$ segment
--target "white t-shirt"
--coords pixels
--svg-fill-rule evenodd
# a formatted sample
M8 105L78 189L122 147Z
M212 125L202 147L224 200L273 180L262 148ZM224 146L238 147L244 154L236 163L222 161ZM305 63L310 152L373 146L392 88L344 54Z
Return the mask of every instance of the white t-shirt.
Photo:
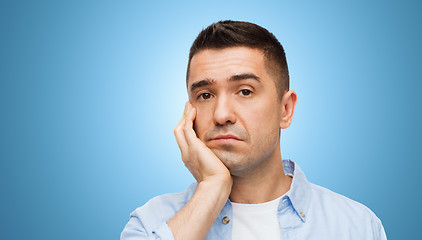
M281 232L277 215L277 209L282 196L274 200L268 202L256 204L248 204L232 203L233 213L233 218L232 239L237 240L241 240L272 239L270 240L276 239L281 240Z

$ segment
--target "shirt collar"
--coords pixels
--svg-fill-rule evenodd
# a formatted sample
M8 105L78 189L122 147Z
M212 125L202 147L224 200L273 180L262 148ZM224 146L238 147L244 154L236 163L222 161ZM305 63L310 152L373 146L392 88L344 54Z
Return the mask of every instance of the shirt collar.
M307 222L306 221L310 200L311 190L311 185L305 176L304 172L300 168L295 162L289 159L285 159L287 160L283 160L283 166L284 174L288 175L293 177L290 189L280 200L278 211L282 211L284 208L289 206L290 204L285 204L285 199L289 199L291 205L296 214L303 223ZM223 224L222 219L227 216L230 220L232 217L232 206L229 198L216 220L216 224ZM294 222L289 222L292 224Z
M303 222L306 222L306 217L308 212L308 208L310 200L310 196L311 186L304 173L297 164L295 164L292 160L288 159L283 161L283 167L285 175L293 175L293 177L290 189L285 195L289 198L291 202L293 207L297 214Z

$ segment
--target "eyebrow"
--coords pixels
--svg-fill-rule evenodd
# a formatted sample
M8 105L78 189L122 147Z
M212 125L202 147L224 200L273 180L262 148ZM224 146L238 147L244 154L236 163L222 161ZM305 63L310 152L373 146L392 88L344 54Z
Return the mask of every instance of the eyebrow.
M192 84L190 89L192 89L189 91L194 92L194 90L201 87L208 86L214 84L215 80L211 79L207 79L209 78L202 80L198 82Z
M229 79L229 81L237 81L249 79L252 79L257 81L260 82L260 78L254 74L252 73L243 73L245 74L240 74L231 76Z
M243 74L239 74L231 76L228 80L229 82L242 81L240 80L252 79L257 81L260 82L260 78L254 74L252 73L245 73ZM212 85L216 82L214 81L216 80L207 78L205 79L192 84L190 90L192 92L194 92L195 89L206 86Z

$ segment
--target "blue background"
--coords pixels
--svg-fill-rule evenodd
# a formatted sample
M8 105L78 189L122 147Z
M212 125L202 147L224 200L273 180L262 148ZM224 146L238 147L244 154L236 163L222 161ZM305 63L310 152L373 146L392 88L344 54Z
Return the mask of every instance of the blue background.
M116 239L129 219L129 213L152 197L164 193L181 191L194 180L183 166L173 132L181 116L187 96L185 88L185 72L189 48L195 37L203 27L222 19L246 20L259 24L274 33L285 47L291 76L291 86L298 94L296 113L291 127L282 133L282 156L297 161L311 181L345 195L370 207L382 221L389 239L414 239L420 235L421 197L420 177L421 159L421 83L420 70L422 49L421 6L417 1L267 1L195 1L189 2L131 1L0 1L0 51L1 160L0 175L1 185L1 239Z

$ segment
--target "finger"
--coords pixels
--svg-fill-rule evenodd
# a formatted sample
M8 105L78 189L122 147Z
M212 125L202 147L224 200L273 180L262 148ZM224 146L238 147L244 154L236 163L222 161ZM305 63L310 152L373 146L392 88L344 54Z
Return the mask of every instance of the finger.
M184 132L186 140L188 144L189 145L193 144L193 140L194 142L197 138L197 136L193 128L193 121L195 120L196 116L196 108L194 107L189 103L186 116L185 119L184 128Z
M182 153L182 155L187 152L188 146L185 136L185 134L183 128L185 124L186 116L187 104L185 104L185 108L184 113L181 119L178 124L174 130L174 134L176 138L176 140Z
M183 129L181 126L179 126L174 129L174 134L178 145L181 152L182 156L187 153L188 146Z

